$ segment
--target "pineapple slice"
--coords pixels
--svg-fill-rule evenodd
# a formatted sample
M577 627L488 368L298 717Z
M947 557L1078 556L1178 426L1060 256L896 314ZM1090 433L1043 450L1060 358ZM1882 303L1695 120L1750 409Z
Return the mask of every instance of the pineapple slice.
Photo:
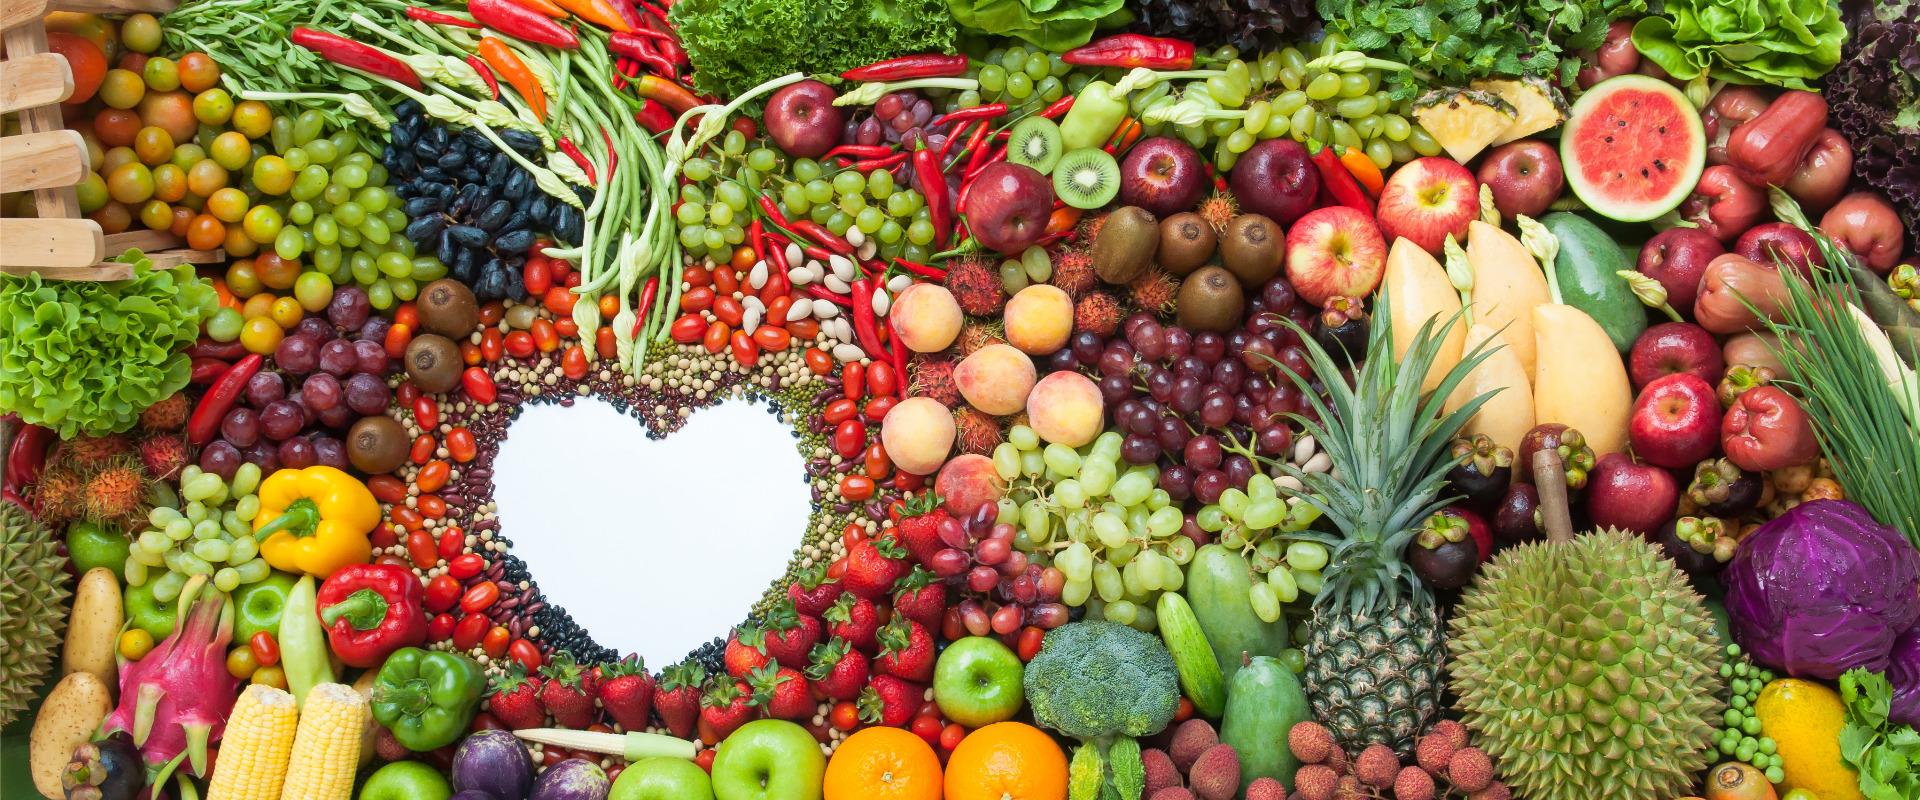
M1415 102L1414 117L1420 124L1456 161L1467 163L1491 143L1513 123L1517 115L1514 106L1492 93L1475 90L1450 89L1431 91Z
M1544 79L1535 75L1516 79L1485 79L1474 81L1470 88L1495 94L1515 108L1517 112L1515 119L1490 145L1497 146L1558 126L1568 118L1568 107L1563 95Z

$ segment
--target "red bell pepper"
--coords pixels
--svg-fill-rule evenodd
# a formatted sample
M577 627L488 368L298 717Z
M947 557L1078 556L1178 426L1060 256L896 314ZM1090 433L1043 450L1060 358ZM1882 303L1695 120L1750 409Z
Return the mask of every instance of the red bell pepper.
M423 89L424 85L412 68L400 60L378 48L331 33L304 27L295 27L289 37L292 43L313 51L326 60L342 66L395 81L417 90Z
M1065 63L1078 66L1114 67L1129 68L1142 67L1161 70L1183 70L1192 68L1195 62L1196 47L1192 42L1178 39L1146 36L1137 34L1119 34L1106 37L1066 52L1061 57Z
M316 599L320 617L328 632L330 648L348 666L371 668L380 666L391 653L403 647L419 646L427 640L428 620L424 610L424 592L418 578L407 568L391 564L350 564L335 572L319 588Z

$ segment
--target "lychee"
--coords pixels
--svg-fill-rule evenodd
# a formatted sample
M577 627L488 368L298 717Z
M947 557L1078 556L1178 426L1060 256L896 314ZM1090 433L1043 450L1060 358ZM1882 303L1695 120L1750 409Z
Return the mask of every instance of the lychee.
M1208 222L1217 234L1224 233L1228 225L1241 213L1235 196L1230 191L1216 191L1200 203L1195 212Z
M1337 747L1333 747L1324 763L1331 767L1342 776L1349 774L1350 770L1350 759L1344 751Z
M139 458L149 477L158 480L171 479L189 462L185 442L177 435L166 433L158 433L141 441L139 445Z
M1194 800L1194 795L1186 788L1175 786L1166 787L1147 795L1148 800Z
M953 374L954 363L951 359L938 356L920 356L909 364L908 392L910 396L931 398L949 407L959 405L961 398Z
M1357 778L1351 775L1345 775L1340 778L1336 786L1334 794L1335 800L1361 800L1369 796Z
M1439 736L1443 737L1452 744L1454 751L1466 747L1470 744L1468 731L1463 724L1456 720L1444 719L1437 722L1430 730L1429 735Z
M964 312L976 316L992 316L998 314L1004 306L1006 298L997 267L983 258L968 257L954 261L949 268L944 284Z
M1090 292L1075 302L1073 330L1077 332L1091 332L1104 338L1112 336L1118 329L1125 313L1116 299L1104 292Z
M965 454L988 455L1000 444L1006 440L999 421L989 415L970 407L958 409L953 415L956 433L955 441L960 451Z
M1337 749L1330 731L1320 724L1309 721L1302 721L1292 726L1288 733L1287 740L1289 748L1295 757L1308 764L1318 764L1326 761Z
M1244 800L1285 800L1288 796L1284 786L1275 778L1263 776L1255 779L1249 784L1244 794Z
M1504 783L1496 781L1492 783L1485 788L1468 794L1468 800L1511 800L1512 794L1509 788Z
M1134 304L1147 311L1163 316L1171 314L1174 310L1175 303L1180 287L1178 282L1164 271L1154 268L1129 285Z
M1219 743L1217 732L1208 722L1201 718L1195 717L1182 723L1176 729L1168 747L1168 751L1174 762L1183 772L1188 771L1203 752Z
M1355 760L1354 773L1362 782L1377 788L1385 788L1392 785L1401 766L1395 753L1391 747L1376 743L1365 748Z
M1457 751L1450 759L1446 777L1458 791L1472 793L1488 787L1494 780L1492 763L1487 754L1478 748L1468 747Z
M1341 777L1332 768L1319 764L1310 764L1300 767L1295 776L1297 793L1305 800L1332 800Z
M1083 248L1062 248L1053 254L1052 275L1049 282L1072 297L1078 299L1094 287L1097 281L1097 275L1093 267L1090 251Z
M1434 800L1436 787L1433 778L1427 771L1415 766L1408 766L1399 771L1392 785L1395 800Z
M1150 797L1161 788L1182 786L1182 775L1166 751L1155 748L1148 748L1141 751L1145 777L1145 794Z
M1237 753L1232 745L1216 744L1203 752L1193 763L1188 772L1188 786L1199 800L1233 800L1240 784L1241 768Z
M81 494L86 516L94 521L119 522L133 518L139 514L145 489L145 479L139 467L131 461L124 460L109 464L88 480Z
M969 322L963 326L957 341L958 352L963 358L989 345L1006 343L1003 324L997 320L987 322Z
M184 427L188 416L190 404L184 392L178 392L146 408L140 415L139 423L142 428L151 431L177 431Z
M1436 773L1443 772L1454 753L1458 750L1450 736L1436 731L1428 733L1417 741L1415 749L1415 759L1419 766L1428 771Z
M101 468L117 457L128 454L131 449L128 439L121 434L111 434L103 436L93 436L81 435L61 443L58 450L59 460L86 471Z

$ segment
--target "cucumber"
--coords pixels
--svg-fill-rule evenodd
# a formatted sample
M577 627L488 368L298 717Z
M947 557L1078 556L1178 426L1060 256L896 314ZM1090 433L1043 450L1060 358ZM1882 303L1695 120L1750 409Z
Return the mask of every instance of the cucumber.
M1625 354L1647 325L1647 308L1633 295L1629 286L1617 272L1636 268L1634 262L1611 236L1586 218L1567 212L1546 214L1540 221L1559 239L1559 250L1553 266L1564 303L1585 312L1599 324L1619 351Z
M1199 714L1207 719L1217 719L1223 713L1226 701L1225 679L1204 632L1187 601L1177 592L1164 592L1158 600L1156 613L1159 631L1174 659L1181 686Z
M1258 777L1271 777L1288 786L1294 785L1295 773L1300 765L1286 743L1288 733L1295 724L1311 718L1303 691L1294 673L1276 658L1256 656L1238 671L1229 686L1225 713L1220 728L1220 742L1234 746L1240 760L1242 793Z
M1290 645L1285 619L1271 623L1258 619L1251 607L1248 595L1255 577L1248 561L1237 552L1219 545L1208 545L1200 548L1188 566L1183 591L1220 668L1223 678L1230 681L1243 663L1243 654L1254 656L1277 656Z

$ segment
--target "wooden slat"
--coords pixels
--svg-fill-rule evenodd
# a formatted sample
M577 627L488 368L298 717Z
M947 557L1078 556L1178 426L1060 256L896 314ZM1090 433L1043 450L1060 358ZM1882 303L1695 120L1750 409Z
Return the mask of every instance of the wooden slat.
M39 20L44 17L48 9L48 0L0 0L0 30L10 30Z
M140 229L104 236L105 251L108 257L116 256L128 249L138 249L148 254L182 247L184 243L180 238L164 230Z
M36 18L33 23L9 28L0 37L11 60L49 52L46 31ZM76 192L72 186L36 189L34 195L36 212L43 218L76 219L81 217ZM50 105L19 111L21 133L42 133L62 130L65 126L58 106ZM32 3L36 0L0 0L6 10L0 13L1 19L14 8L13 3Z
M99 14L120 15L142 12L158 15L162 15L173 10L178 5L178 0L47 0L49 11L64 11Z
M71 187L81 182L87 173L89 160L85 141L78 131L62 130L0 138L0 193L57 187Z
M209 264L220 263L225 260L223 251L193 250L172 250L166 251L145 253L155 269L166 269L185 264Z
M53 53L40 53L0 62L0 113L8 113L22 109L61 103L72 95L74 88L70 67L64 57Z
M36 268L52 267L85 268L94 266L106 257L103 234L98 224L89 219L71 218L14 219L0 217L0 259L6 262L0 268L10 272L32 271Z

